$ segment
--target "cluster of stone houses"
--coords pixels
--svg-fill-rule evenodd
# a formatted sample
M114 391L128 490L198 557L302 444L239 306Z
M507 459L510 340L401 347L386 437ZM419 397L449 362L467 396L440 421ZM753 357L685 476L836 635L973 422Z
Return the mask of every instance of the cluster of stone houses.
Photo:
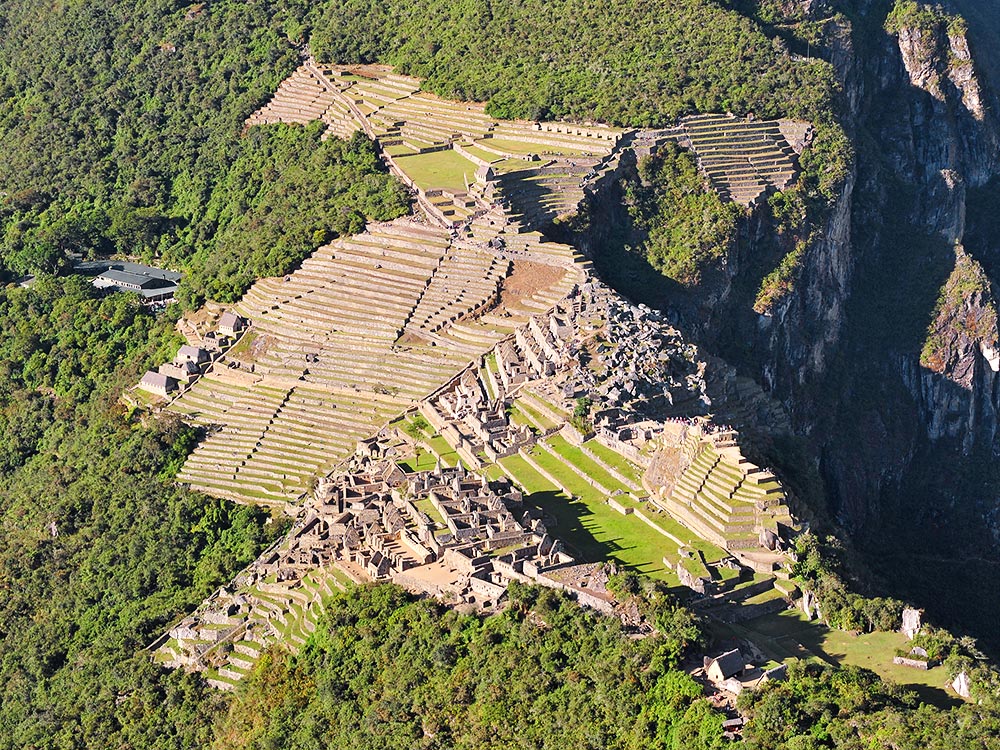
M748 687L756 687L768 681L785 679L787 672L787 666L781 663L766 670L749 663L739 649L731 649L714 657L704 656L703 661L703 668L705 676L714 687L736 696Z
M482 464L480 456L494 462L499 459L516 453L534 442L534 437L527 425L517 425L508 418L504 399L489 397L475 369L470 369L463 372L450 389L445 391L435 400L423 402L420 407L421 412L435 429L441 433L470 466L477 468Z
M415 592L488 609L504 603L510 581L532 582L573 593L582 604L610 612L615 602L606 589L607 575L599 564L580 565L562 549L561 543L549 534L538 512L524 508L521 492L506 479L490 480L459 465L407 473L392 457L393 449L375 439L363 442L344 472L322 479L287 536L267 550L235 579L233 589L222 589L165 635L158 647L169 649L168 665L204 670L217 644L236 641L264 644L279 637L287 614L275 609L276 597L295 605L295 594L306 577L318 570L335 567L355 580L392 580Z
M190 345L182 345L172 361L160 365L157 371L146 371L139 384L140 388L157 396L166 397L179 388L188 386L200 375L211 360L211 353L206 349Z
M704 380L697 363L697 351L654 311L627 303L599 281L589 281L572 291L569 297L545 315L536 315L493 349L494 366L487 367L485 358L453 380L450 385L420 405L421 412L468 464L477 469L484 460L492 462L530 447L537 437L526 425L513 423L506 410L523 386L544 389L566 413L574 411L577 399L587 397L594 403L593 429L602 441L635 460L641 445L657 437L677 404L705 409ZM553 417L558 429L563 418Z
M215 354L223 351L230 341L241 334L248 325L248 321L228 310L220 318L217 330L204 338L203 346L182 345L172 361L160 365L156 371L146 371L138 385L140 389L157 396L166 398L176 391L186 389L201 375L213 360Z

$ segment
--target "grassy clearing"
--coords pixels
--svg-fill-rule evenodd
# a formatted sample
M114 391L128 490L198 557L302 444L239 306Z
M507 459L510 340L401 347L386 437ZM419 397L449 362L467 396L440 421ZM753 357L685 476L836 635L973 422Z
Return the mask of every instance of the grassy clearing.
M569 411L564 408L557 406L534 390L529 391L525 391L526 397L533 399L544 407L558 416L568 421L571 415Z
M417 500L412 501L417 509L424 513L433 521L445 525L445 520L443 516L433 504L429 498L422 498Z
M440 189L465 190L466 181L471 182L475 179L476 164L462 156L452 149L430 153L396 157L396 163L417 185L425 190Z
M565 463L537 446L530 451L530 455L536 462L540 466L557 480L569 491L575 495L604 502L606 498L605 494L593 487L569 468Z
M443 465L448 466L455 466L459 459L458 455L441 435L437 435L434 437L423 441L425 445L429 446L433 453L441 457Z
M605 503L603 495L587 485L589 492L577 499L570 500L550 482L533 469L520 456L511 456L500 461L513 474L529 494L524 498L526 502L545 511L558 521L553 533L584 559L590 561L613 559L624 566L669 583L679 585L675 574L662 563L663 556L676 557L675 545L634 516L623 516Z
M437 462L437 457L431 452L424 450L420 450L416 455L400 461L399 462L407 472L414 472L434 469Z
M819 623L807 621L800 610L787 610L776 614L764 616L739 625L718 626L730 630L729 634L748 638L761 647L775 661L785 661L791 658L819 661L838 666L851 665L873 670L883 678L916 691L922 700L941 707L957 704L957 699L944 689L947 675L941 667L925 671L894 664L892 660L897 648L903 648L909 641L899 632L882 632L858 635L831 629Z
M513 423L520 426L526 426L536 433L539 431L539 425L531 420L527 414L519 408L516 402L509 407L508 416Z
M488 479L492 481L501 479L506 476L500 466L496 464L492 464L485 468L485 473Z
M390 155L395 156L413 155L417 153L411 148L402 144L394 144L396 145L383 146L384 151Z
M253 345L257 338L257 333L252 330L244 333L238 343L227 351L227 356L239 358L251 352Z
M487 375L487 368L480 368L479 375L480 379L484 386L488 398L492 401L496 399L497 395L493 388L488 376Z
M596 152L575 148L534 143L505 138L488 138L483 142L488 146L512 154L526 154L580 156Z
M539 411L531 406L522 398L516 398L514 403L518 409L530 417L543 429L549 429L559 426Z
M616 479L586 455L577 447L571 444L561 435L556 434L549 437L546 442L557 453L586 474L613 492L617 489L626 492L630 489Z
M493 162L503 158L495 154L489 152L475 145L463 145L463 147L466 151L475 156L488 162Z

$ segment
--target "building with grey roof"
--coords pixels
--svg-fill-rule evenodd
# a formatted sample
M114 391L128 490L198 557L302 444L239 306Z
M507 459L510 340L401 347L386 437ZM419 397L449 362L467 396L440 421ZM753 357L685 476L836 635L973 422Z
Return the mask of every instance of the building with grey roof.
M104 262L77 265L77 270L83 272L98 272L93 281L95 287L112 291L121 291L138 293L146 302L168 301L174 298L181 277L179 273L131 262Z
M139 387L148 392L165 397L177 388L177 380L159 372L147 371L139 383Z

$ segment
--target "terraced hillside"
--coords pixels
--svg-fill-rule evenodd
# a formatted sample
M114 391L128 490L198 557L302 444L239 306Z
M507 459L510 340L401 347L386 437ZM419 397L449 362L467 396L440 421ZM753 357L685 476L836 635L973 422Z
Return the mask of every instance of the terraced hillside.
M534 314L546 312L583 279L589 265L568 246L548 241L543 233L553 221L576 211L588 185L613 169L622 153L623 131L604 127L532 122L501 122L487 115L481 104L446 101L420 92L418 82L377 66L322 66L309 59L246 124L323 119L330 135L342 136L361 130L378 141L389 167L413 188L425 220L406 219L369 226L366 231L320 248L290 276L258 280L234 309L253 323L249 333L168 407L206 429L207 436L182 468L180 479L204 491L241 501L280 505L308 493L314 478L327 473L350 452L352 446L444 384ZM725 159L750 158L757 186L791 178L791 149L779 123L754 123L707 117L685 121L684 130L718 188L741 200L752 190Z
M431 219L447 227L466 224L499 200L509 204L512 217L538 228L556 218L573 212L583 195L583 180L613 155L623 131L596 125L583 127L561 123L505 122L488 116L483 104L447 101L420 91L418 80L394 74L382 66L322 66L308 60L280 87L270 102L247 120L247 126L267 122L321 119L328 124L327 134L345 137L360 129L377 140L392 169L418 192L421 204Z
M247 126L279 122L292 123L307 123L313 120L322 118L333 103L335 98L334 89L323 76L311 66L301 66L289 78L282 82L272 98L266 105L248 119Z
M756 466L745 459L734 441L725 432L707 438L693 434L685 447L692 460L667 497L658 499L658 504L701 536L726 549L736 551L760 550L762 537L770 533L780 537L778 524L788 525L792 523L781 486L773 474Z
M711 186L723 197L745 205L753 202L770 187L783 190L794 180L797 169L797 157L808 137L809 125L788 121L758 121L722 115L701 115L684 119L681 124L682 134L678 141L696 152L701 169L706 175Z
M363 438L370 436L392 417L436 389L534 313L545 310L567 294L580 275L569 246L544 243L547 254L532 256L542 273L523 273L524 261L500 257L471 242L453 240L447 232L409 219L369 226L367 231L319 249L292 275L258 281L235 308L253 323L248 334L191 387L168 407L209 432L189 458L178 478L206 492L240 501L280 505L307 493L314 478L329 472Z

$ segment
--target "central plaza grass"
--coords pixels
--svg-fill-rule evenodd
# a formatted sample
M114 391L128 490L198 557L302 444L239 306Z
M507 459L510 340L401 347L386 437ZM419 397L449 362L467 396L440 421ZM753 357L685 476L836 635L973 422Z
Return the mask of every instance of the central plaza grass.
M521 411L533 419L543 430L553 428L557 426L552 420L533 407L522 398L516 398L513 404Z
M603 462L609 466L615 469L624 476L638 485L641 485L642 469L637 466L620 454L594 439L585 442L585 446Z
M555 434L547 438L548 445L557 453L600 484L613 492L617 489L628 492L629 488L616 479L604 469L583 453L581 449L572 445L561 435Z
M477 165L451 149L436 152L396 157L396 164L423 190L445 189L465 191L466 182L474 182Z
M520 455L501 459L502 464L526 491L525 502L539 508L556 520L557 524L552 533L586 561L614 560L626 567L654 578L679 586L676 575L661 562L664 556L673 559L677 557L676 545L634 516L624 516L611 508L593 490L580 499L569 499L560 490L536 471Z

